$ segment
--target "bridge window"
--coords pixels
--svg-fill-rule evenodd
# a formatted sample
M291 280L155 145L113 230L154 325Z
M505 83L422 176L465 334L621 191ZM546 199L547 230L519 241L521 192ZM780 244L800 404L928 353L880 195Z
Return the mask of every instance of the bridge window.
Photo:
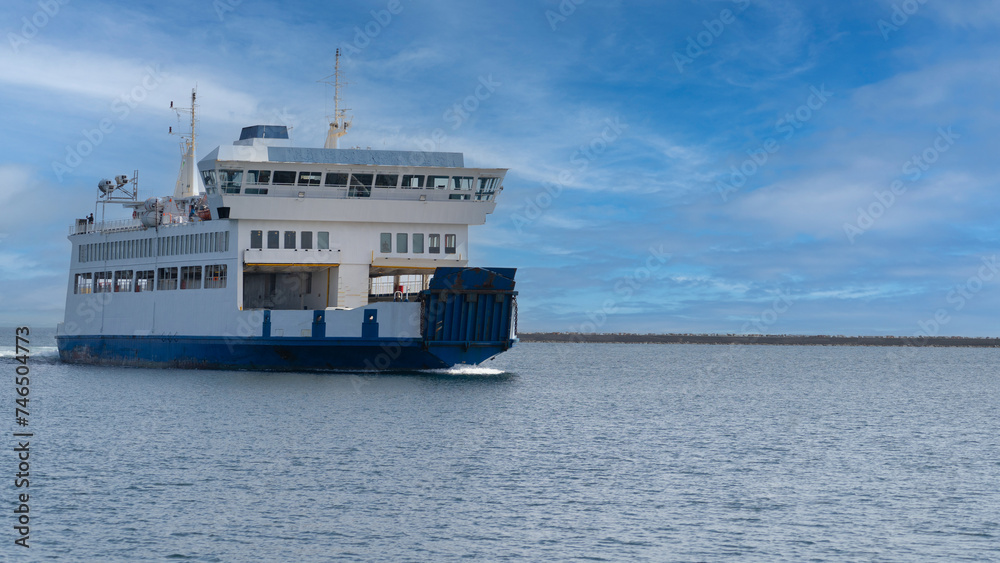
M321 172L300 172L299 177L298 186L319 186L321 182L322 174Z
M218 171L218 179L219 185L223 192L224 193L239 194L242 182L243 170L229 170L223 169Z
M350 184L348 195L350 197L370 197L370 193L374 175L372 174L352 174Z
M449 180L449 176L427 176L427 188L444 189L448 188Z
M348 187L348 173L327 173L325 180L325 185L329 187Z
M440 253L440 234L429 234L428 237L428 252L436 254Z
M181 268L180 289L201 289L202 271L201 266L185 266Z
M412 236L413 253L420 254L424 253L424 234L420 233L414 233Z
M250 187L251 185L258 186L265 186L269 184L271 179L271 170L249 170L247 173L247 185L249 186L244 189L244 194L251 194L264 195L268 193L268 188L254 187Z
M313 233L310 231L302 231L300 234L300 249L313 249Z
M295 231L284 231L284 249L296 249L296 235Z
M201 172L202 177L204 185L208 194L215 194L218 192L216 182L216 176L214 170L206 170Z
M473 177L466 177L456 176L452 178L454 181L452 186L454 190L466 190L471 191L473 187Z
M131 292L133 285L133 270L123 270L121 271L116 271L115 273L114 292Z
M453 234L445 234L445 254L452 254L456 253L456 241L457 237Z
M247 184L266 185L270 183L271 170L249 170L247 173Z
M381 233L380 238L380 253L392 253L392 237L391 233Z
M499 179L490 177L480 177L478 180L478 186L476 194L476 200L491 200L494 196Z
M396 237L397 253L408 253L408 237L407 233L397 233Z
M294 185L296 177L296 171L274 171L273 180L273 185Z
M395 174L377 174L375 181L375 188L394 188L398 185L399 175Z
M322 231L317 233L317 245L318 249L329 249L329 232L324 232Z
M223 264L219 265L211 265L205 266L205 281L204 285L205 289L224 288L226 287L227 279L227 265Z
M268 231L267 248L271 249L275 249L279 248L279 231Z
M178 277L177 267L158 268L157 287L158 290L177 290L177 275Z
M424 175L404 175L402 179L402 187L409 189L422 188L424 185Z

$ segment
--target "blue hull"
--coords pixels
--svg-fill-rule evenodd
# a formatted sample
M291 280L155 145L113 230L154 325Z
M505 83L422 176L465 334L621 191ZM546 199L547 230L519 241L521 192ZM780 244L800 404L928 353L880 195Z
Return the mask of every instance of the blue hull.
M443 268L437 268L428 289L421 292L421 338L380 338L377 309L365 309L359 337L327 337L326 314L322 311L313 311L312 337L274 337L271 333L271 311L265 309L259 335L246 337L201 336L56 335L60 359L65 362L120 366L299 371L342 370L383 371L437 369L463 364L476 365L510 348L515 343L516 307L513 269Z
M421 339L305 338L241 338L154 336L67 336L56 336L61 361L72 363L140 367L170 367L177 368L320 371L329 370L379 371L437 369L461 364L476 365L511 347L515 341L463 343L425 342Z

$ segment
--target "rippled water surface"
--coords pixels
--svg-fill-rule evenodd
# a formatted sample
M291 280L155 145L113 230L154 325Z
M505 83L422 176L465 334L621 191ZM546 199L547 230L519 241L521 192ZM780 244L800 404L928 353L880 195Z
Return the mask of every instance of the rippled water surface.
M11 509L0 520L0 554L42 561L445 561L449 560L848 561L1000 560L1000 350L666 345L522 344L479 369L391 375L270 373L99 368L61 365L43 334L33 344L31 400L31 549L15 548ZM15 458L9 446L0 457L5 507L13 507ZM0 343L0 368L13 377L12 331ZM0 396L12 414L14 400L7 385Z

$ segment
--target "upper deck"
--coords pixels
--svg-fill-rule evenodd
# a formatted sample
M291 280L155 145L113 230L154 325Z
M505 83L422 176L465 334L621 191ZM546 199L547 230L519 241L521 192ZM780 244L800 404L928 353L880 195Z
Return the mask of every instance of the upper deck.
M285 126L257 126L244 128L240 139L230 146L219 146L200 161L198 167L208 195L298 198L441 201L493 202L502 188L505 169L465 168L462 153L290 147Z
M138 210L131 220L100 222L96 225L78 222L70 228L70 235L139 230L155 225L162 226L188 223L194 216L195 205L202 205L209 214L204 219L267 220L277 221L446 225L481 225L496 206L496 199L502 190L506 169L466 168L462 153L290 147L286 126L258 125L244 128L239 139L231 145L219 146L197 163L198 177L191 176L191 184L203 183L205 194L200 197L153 198L159 206L154 209L148 202L144 212L139 202L125 204ZM193 151L188 162L194 162Z

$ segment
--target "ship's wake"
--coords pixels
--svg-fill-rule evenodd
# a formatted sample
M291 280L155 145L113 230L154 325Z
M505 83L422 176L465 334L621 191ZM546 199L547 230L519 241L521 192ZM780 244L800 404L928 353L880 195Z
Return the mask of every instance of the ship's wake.
M53 346L47 347L29 347L28 362L55 363L59 361L58 347ZM20 353L13 347L0 347L0 362L7 363L14 360L19 356L24 356L23 349Z
M479 366L461 365L448 368L428 370L424 373L429 373L442 375L461 376L470 376L493 377L508 374L503 370Z

